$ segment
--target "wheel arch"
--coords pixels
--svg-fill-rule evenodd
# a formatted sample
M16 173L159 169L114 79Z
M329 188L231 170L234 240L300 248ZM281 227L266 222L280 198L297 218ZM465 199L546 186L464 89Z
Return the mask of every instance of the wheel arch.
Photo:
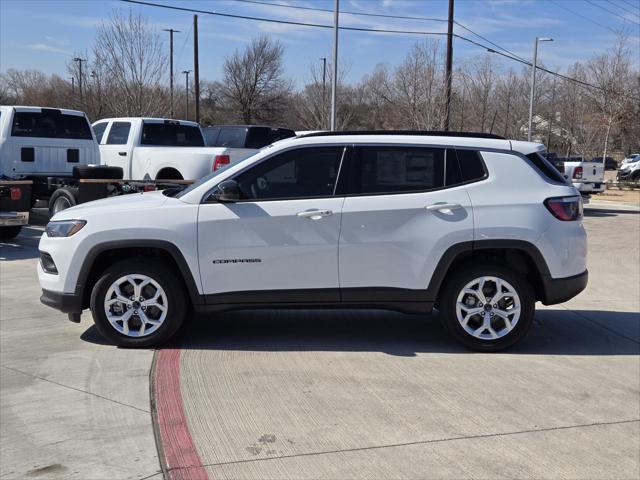
M151 240L138 239L134 240L112 241L99 244L93 247L86 256L82 264L74 292L82 297L82 308L88 308L92 289L87 287L92 286L104 270L116 260L134 257L150 257L167 262L178 274L183 283L193 305L204 304L203 297L199 291L193 274L179 248L171 242L160 240Z
M498 261L524 275L528 282L534 287L536 300L544 301L547 297L547 289L546 285L551 277L547 263L538 248L530 242L521 240L480 240L459 243L452 246L445 251L435 269L428 287L429 296L435 300L439 298L442 289L451 273L465 263L479 260L486 261Z
M155 179L172 180L182 180L185 178L182 174L177 168L173 167L163 167L156 173Z

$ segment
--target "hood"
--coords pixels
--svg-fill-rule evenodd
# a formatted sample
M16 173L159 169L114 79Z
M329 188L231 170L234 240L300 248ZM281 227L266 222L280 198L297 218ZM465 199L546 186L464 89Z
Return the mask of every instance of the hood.
M157 208L163 205L170 198L163 195L161 191L153 191L141 193L126 194L108 198L85 203L75 206L58 213L51 218L52 221L75 219L83 219L87 216L98 214L110 214L125 210L141 210L153 208Z

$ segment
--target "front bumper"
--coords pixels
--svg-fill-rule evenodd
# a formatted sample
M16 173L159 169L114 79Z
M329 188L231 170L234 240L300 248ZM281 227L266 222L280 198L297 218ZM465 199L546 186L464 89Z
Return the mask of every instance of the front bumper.
M553 278L549 276L542 276L543 297L541 300L544 305L551 305L565 302L576 296L586 288L588 281L588 271L586 270L582 273L574 276L563 278Z
M82 299L81 295L57 292L43 289L40 299L41 303L67 314L78 314L82 312Z

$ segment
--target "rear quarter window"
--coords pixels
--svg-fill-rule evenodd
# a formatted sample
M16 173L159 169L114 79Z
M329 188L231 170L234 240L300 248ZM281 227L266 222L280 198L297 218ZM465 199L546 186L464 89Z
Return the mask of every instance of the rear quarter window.
M527 155L526 156L538 171L546 178L550 180L555 182L566 183L566 180L562 174L546 159L540 154L536 152L534 152Z

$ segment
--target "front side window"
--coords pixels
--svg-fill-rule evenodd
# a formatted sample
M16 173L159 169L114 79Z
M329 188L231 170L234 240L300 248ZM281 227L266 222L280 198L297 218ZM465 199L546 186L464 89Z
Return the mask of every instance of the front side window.
M284 152L273 157L240 174L235 180L238 182L243 199L252 200L325 197L332 196L334 192L344 148L340 147L318 147L314 148L301 148Z
M101 122L92 126L97 143L101 143L107 126L109 122Z
M11 135L17 137L31 137L48 138L92 140L93 138L89 124L84 116L62 114L61 111L53 109L42 109L42 112L15 112L13 120Z
M203 137L199 127L194 125L183 125L171 123L144 123L142 131L141 145L156 146L191 147L201 147L205 146Z
M130 130L131 126L131 122L113 122L111 126L107 140L107 144L112 145L123 145L127 144Z
M382 146L366 146L355 148L349 178L349 194L371 194L416 192L435 189L443 186L445 173L444 165L445 149L433 148Z

